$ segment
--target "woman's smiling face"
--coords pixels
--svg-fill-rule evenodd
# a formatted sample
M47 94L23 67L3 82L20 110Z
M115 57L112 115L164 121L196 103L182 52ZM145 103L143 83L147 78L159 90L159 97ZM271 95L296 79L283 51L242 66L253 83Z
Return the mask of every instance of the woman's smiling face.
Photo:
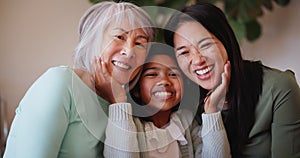
M175 32L174 37L174 47L177 60L180 67L187 77L205 89L210 90L216 87L221 81L221 75L224 70L224 65L228 59L226 50L221 42L212 34L205 29L200 23L196 22L185 22L180 25Z
M146 59L147 49L148 37L145 33L142 28L138 28L133 30L129 29L131 27L126 27L126 24L120 27L115 27L114 25L110 25L113 27L108 27L104 36L102 46L103 44L102 53L102 59L106 64L108 70L111 74L114 79L121 84L126 84L131 80L130 76L134 77L138 72L137 68L144 63L145 57Z

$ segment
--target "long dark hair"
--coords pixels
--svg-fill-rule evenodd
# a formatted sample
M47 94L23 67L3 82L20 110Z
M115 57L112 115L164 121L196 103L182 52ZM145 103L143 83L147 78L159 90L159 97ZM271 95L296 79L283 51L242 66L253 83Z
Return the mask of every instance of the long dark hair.
M217 7L209 3L198 3L194 5L185 7L172 15L166 26L164 35L167 44L174 46L174 40L173 42L174 33L179 26L184 22L193 21L201 23L209 32L213 34L221 41L225 48L231 65L231 78L228 92L226 97L227 97L230 108L228 115L224 118L224 122L230 143L232 155L237 158L243 149L243 145L247 143L249 133L254 123L255 117L255 108L262 90L262 64L258 61L251 61L243 60L242 57L240 47L232 29L229 24L223 12ZM199 112L203 112L203 99L208 91L200 87L200 108Z

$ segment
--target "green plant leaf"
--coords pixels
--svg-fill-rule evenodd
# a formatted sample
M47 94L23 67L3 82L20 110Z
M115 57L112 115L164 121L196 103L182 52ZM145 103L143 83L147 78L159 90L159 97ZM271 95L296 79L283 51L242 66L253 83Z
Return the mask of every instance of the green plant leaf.
M245 22L246 30L246 36L249 41L252 41L256 40L259 36L260 38L261 32L261 27L257 20L254 20L250 21L246 23Z
M263 12L261 8L262 3L258 1L245 1L244 3L247 9L247 12L250 18L255 18L260 16L263 15Z
M290 0L274 0L277 4L281 6L285 6L289 4Z
M245 39L246 33L246 28L245 24L241 23L240 23L237 21L233 19L229 18L228 17L228 21L232 28L238 41L240 42L244 37Z
M171 8L175 9L179 9L183 7L187 4L188 0L175 0L177 1L171 0L166 0L165 2L160 4L159 6Z
M271 11L273 10L273 6L271 0L262 0L262 3L264 7Z
M98 3L104 0L89 0L89 3L90 1L93 5L94 4Z
M157 4L156 5L155 0L135 0L134 2L129 0L128 1L128 2L133 3L139 6L156 6ZM123 0L119 0L121 1Z
M258 23L257 18L263 15L262 6L269 10L273 10L273 5L272 1L281 6L285 6L289 4L290 0L175 0L117 0L113 0L116 2L123 1L127 1L135 4L139 6L158 6L175 9L179 9L189 4L196 2L206 2L214 4L217 2L223 3L224 7L224 11L229 20L229 22L233 29L238 40L241 41L244 37L249 41L253 41L260 37L261 33L261 25ZM166 9L155 9L155 7L147 11L155 22L160 26L164 24L168 19L170 14L173 11L166 11ZM106 0L89 0L92 4L98 3ZM157 37L158 40L162 39L161 37Z

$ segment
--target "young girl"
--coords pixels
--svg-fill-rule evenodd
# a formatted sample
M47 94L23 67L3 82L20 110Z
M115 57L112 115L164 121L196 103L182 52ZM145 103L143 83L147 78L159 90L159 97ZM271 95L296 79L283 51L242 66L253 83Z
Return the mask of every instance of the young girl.
M182 108L183 104L181 102L183 96L184 82L179 68L174 57L172 55L173 49L162 44L152 44L149 55L141 71L140 77L130 92L131 96L127 98L132 103L117 103L109 106L109 121L106 131L106 135L104 155L107 157L200 157L230 157L230 151L226 133L223 124L220 112L202 114L203 126L201 127L193 120L194 116L192 112Z

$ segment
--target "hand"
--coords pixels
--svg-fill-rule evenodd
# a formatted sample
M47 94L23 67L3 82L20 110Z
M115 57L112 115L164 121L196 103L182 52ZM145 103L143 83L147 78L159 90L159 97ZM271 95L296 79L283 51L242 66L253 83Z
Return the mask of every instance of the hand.
M93 62L94 67L94 71L93 78L95 84L95 88L96 92L98 95L111 103L126 102L126 94L125 90L122 85L115 80L112 76L111 72L109 72L106 65L104 61L100 58L95 57L94 64Z
M223 109L224 104L226 100L226 94L229 88L231 73L231 66L229 61L227 61L224 66L224 72L222 73L222 77L221 82L217 87L208 92L206 99L205 97L204 109L205 113L210 114L208 113L213 113Z

